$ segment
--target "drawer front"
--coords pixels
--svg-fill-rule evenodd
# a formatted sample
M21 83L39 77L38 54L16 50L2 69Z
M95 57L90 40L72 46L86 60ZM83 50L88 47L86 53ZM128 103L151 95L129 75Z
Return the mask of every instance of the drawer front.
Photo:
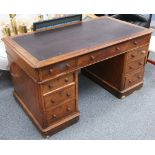
M125 87L126 89L142 81L143 80L144 70L143 68L141 69L135 73L131 74L130 75L126 77L125 83Z
M75 85L71 85L71 86L66 87L68 88L64 88L55 92L49 94L44 97L45 103L45 108L48 109L53 107L61 103L75 98Z
M62 87L71 83L75 81L75 77L73 73L69 73L71 74L67 74L63 76L57 78L44 83L44 84L41 85L42 90L43 94L47 93L56 89Z
M128 47L133 48L135 48L139 46L143 46L147 44L149 44L150 40L151 34L144 36L130 40L129 42L128 40Z
M54 123L54 122L59 120L62 119L62 118L67 116L75 112L76 111L75 106L76 108L75 103L76 105L75 100L73 100L68 102L67 102L58 106L53 109L49 110L46 112L47 116L47 120L48 124L50 124Z
M94 63L98 61L102 60L102 56L104 59L104 54L105 50L103 49L104 50L100 51L93 52L89 54L84 55L78 58L78 67L83 67Z
M41 80L45 80L51 78L55 76L57 76L64 73L67 73L73 70L77 67L76 64L76 63L75 59L71 59L71 60L66 61L55 64L52 65L47 67L40 70L40 76Z
M116 46L114 46L103 49L96 51L90 53L79 57L78 60L78 66L79 68L87 66L93 64L97 62L103 61L105 59L112 57L121 53L122 53L123 49L119 47L121 46L118 45Z
M148 50L148 46L143 46L145 47L141 47L137 49L133 50L132 51L127 53L127 58L128 62L130 62L136 60L138 58L147 56Z
M92 64L103 60L114 56L122 53L130 49L133 49L139 46L141 46L149 43L150 37L150 35L146 36L144 36L139 38L133 39L119 44L106 48L96 51L84 55L79 57L78 60L78 64L77 64L79 68L87 66ZM146 46L141 49L140 47L139 50L134 53L139 54L134 56L140 57L139 56L140 54L145 56L147 53L148 46ZM131 59L132 56L129 53L128 59Z
M140 59L139 59L135 61L131 62L126 65L126 73L129 73L144 66L145 62L145 57Z

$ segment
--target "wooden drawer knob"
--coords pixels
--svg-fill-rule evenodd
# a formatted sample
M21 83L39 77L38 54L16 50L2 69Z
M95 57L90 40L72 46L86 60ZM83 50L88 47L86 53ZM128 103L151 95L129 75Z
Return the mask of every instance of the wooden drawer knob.
M53 69L51 69L50 68L49 73L53 73Z
M65 82L68 82L69 80L69 78L65 78Z
M129 83L132 83L131 79L130 81L129 79Z
M129 66L129 69L133 69L133 67L131 66Z
M52 119L58 118L56 117L58 116L54 114L53 116L52 114Z
M133 54L131 54L131 57L134 58L136 56Z
M116 47L117 52L119 50L121 49L118 47Z
M139 62L139 65L143 65L143 62Z
M55 101L51 99L51 103L55 103Z
M139 43L136 41L133 42L135 46L136 45Z
M140 75L136 78L141 79L143 77Z
M141 50L141 54L145 54L147 52L143 50L142 52Z
M65 95L68 97L72 96L68 93Z
M71 108L69 107L67 107L67 111L71 111Z
M70 64L66 64L66 68L68 69L72 66Z
M96 58L94 56L90 56L92 61L93 60Z
M50 82L48 85L49 90L50 89L52 88L52 84Z
M63 91L60 91L59 94L62 95L63 93Z

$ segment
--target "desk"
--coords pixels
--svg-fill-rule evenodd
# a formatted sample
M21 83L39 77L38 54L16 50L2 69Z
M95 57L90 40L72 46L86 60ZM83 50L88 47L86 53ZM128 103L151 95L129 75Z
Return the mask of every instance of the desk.
M87 22L65 26L55 29L51 29L27 34L20 36L3 38L6 48L10 66L11 73L14 85L14 94L21 105L41 132L45 135L52 134L72 124L78 120L80 115L78 108L78 70L81 69L84 74L99 84L119 98L123 98L130 94L138 88L142 87L143 83L144 68L146 60L149 43L151 35L151 30L134 25L108 17L101 17Z

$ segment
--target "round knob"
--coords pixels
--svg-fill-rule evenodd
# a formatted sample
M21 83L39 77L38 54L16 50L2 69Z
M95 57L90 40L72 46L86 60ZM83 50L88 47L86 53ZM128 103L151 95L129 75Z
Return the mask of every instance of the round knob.
M71 108L69 107L67 107L67 111L71 111Z
M133 42L135 46L136 45L139 43L136 41Z
M132 83L131 79L130 81L129 79L129 83Z
M53 116L52 114L52 119L54 119L58 117L54 114Z
M118 47L116 47L116 50L120 50L120 48Z
M65 78L65 82L68 82L70 80L67 78Z
M52 88L52 84L50 83L49 82L48 88L51 89Z
M50 68L49 73L52 73L53 71L53 69L51 69Z
M91 60L94 60L96 58L93 56L91 56Z
M51 103L55 103L55 101L51 99Z
M139 62L139 65L143 65L143 63L141 62Z
M132 54L131 53L131 57L134 58L136 56Z
M140 79L141 79L141 78L140 74L137 78Z
M66 94L68 98L69 97L72 96L68 93Z
M63 91L60 91L59 94L62 95L63 93Z
M129 69L133 69L133 67L131 66L129 66Z
M143 50L142 52L141 50L141 54L145 54L147 52Z
M70 68L71 67L70 64L66 64L66 68Z

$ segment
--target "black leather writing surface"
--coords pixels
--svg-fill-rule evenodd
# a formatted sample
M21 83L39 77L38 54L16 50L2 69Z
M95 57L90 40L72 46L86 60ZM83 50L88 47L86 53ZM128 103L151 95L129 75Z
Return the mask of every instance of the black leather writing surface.
M74 52L75 50L79 50L85 48L90 48L90 47L99 45L104 44L108 42L118 40L135 34L144 30L145 29L141 27L137 27L116 21L109 18L101 18L101 19L89 21L90 22L84 22L84 23L51 30L44 31L17 37L13 38L14 42L15 41L21 46L28 51L28 52L39 60L45 60L49 58L64 54L70 52Z

